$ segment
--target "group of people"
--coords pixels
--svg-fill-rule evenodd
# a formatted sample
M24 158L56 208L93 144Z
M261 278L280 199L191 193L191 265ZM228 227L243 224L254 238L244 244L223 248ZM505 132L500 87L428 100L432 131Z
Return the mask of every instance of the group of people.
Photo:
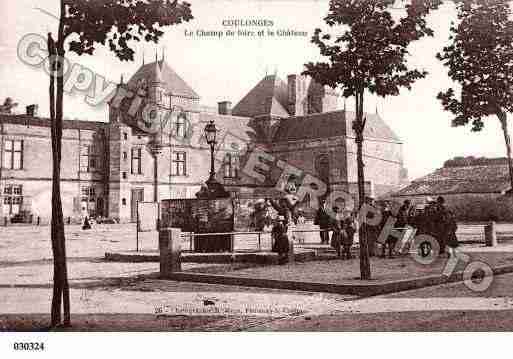
M366 204L373 207L382 214L378 225L371 218L376 215L376 211L367 211L368 221L361 225L366 234L370 257L378 255L378 250L381 246L381 256L392 258L395 254L395 249L398 237L389 235L382 244L377 241L391 216L395 216L394 230L403 230L410 228L416 229L416 235L429 235L437 242L439 249L439 254L445 254L447 249L450 255L459 244L456 236L457 224L454 214L446 207L444 198L440 196L435 200L427 198L424 208L412 205L411 201L406 199L395 214L387 203L379 205L371 198L366 198ZM351 249L357 229L356 213L347 211L341 213L337 207L333 207L331 215L325 202L322 202L317 212L314 224L319 225L320 231L321 243L331 245L336 251L339 257L351 259ZM330 239L330 231L332 234Z
M351 249L356 231L356 215L354 212L348 211L343 212L336 206L332 208L332 213L330 214L325 201L322 201L315 217L314 224L320 227L321 244L330 244L336 251L339 258L346 259L352 259ZM330 231L332 232L331 239L330 238Z
M459 244L456 236L457 226L456 219L453 212L446 207L444 198L440 196L435 200L427 198L425 206L423 210L419 210L412 206L409 201L405 201L401 208L404 207L402 216L405 224L417 229L417 235L422 234L428 235L432 237L438 242L440 254L445 254L447 249L451 253Z

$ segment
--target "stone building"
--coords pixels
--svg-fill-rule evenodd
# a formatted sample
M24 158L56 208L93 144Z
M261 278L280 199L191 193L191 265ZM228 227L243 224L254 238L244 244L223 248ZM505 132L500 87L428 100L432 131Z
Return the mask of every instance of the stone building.
M289 75L286 83L275 75L266 76L233 107L229 101L220 102L215 110L202 106L200 97L163 59L141 66L128 82L120 81L115 95L109 103L108 122L98 118L93 121L64 121L61 183L64 217L78 220L85 208L91 215L115 218L124 221L135 221L137 201L152 201L173 198L193 198L208 177L210 165L210 151L205 141L203 130L206 124L213 121L219 130L215 159L216 178L232 193L264 193L282 179L283 168L296 168L301 178L320 178L330 190L339 189L356 193L356 149L351 125L355 113L337 109L337 94L303 76ZM25 115L0 115L0 145L1 151L0 188L2 199L1 214L7 219L19 213L27 220L48 222L51 212L51 148L49 120L30 113ZM365 146L366 184L370 193L376 197L404 186L407 177L402 158L402 143L377 113L366 115ZM245 172L247 162L256 152L265 154L260 170Z
M477 158L471 157L456 157L445 162L443 167L421 178L414 180L411 184L392 194L391 198L397 201L409 199L415 204L423 204L428 197L435 199L439 196L443 196L447 204L455 213L459 220L474 221L487 221L492 219L509 221L513 219L513 201L510 195L511 189L507 158Z

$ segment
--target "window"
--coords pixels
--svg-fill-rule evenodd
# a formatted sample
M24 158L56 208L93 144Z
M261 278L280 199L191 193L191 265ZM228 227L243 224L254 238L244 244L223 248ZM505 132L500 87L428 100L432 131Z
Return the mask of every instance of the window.
M231 153L227 153L224 158L224 164L223 162L224 170L224 177L227 178L236 178L238 177L238 173L239 159L237 154Z
M127 152L123 152L123 159L126 160L127 158Z
M330 160L328 155L326 154L322 154L318 156L317 157L314 165L319 179L323 181L325 184L329 185L330 179Z
M175 128L175 134L177 138L184 138L186 137L186 133L187 117L185 112L180 112L182 113L179 113L176 119L174 124Z
M139 148L132 148L131 151L131 174L142 174L141 164L142 154L142 150L139 146Z
M186 174L186 152L173 152L172 155L171 171L171 175L176 176L185 176Z
M125 206L126 206L126 198L122 198L122 205Z
M93 187L82 187L81 190L81 201L84 202L94 202L96 201L96 197L95 188Z
M6 140L4 144L4 157L3 164L4 168L9 169L23 169L23 140Z
M98 170L98 156L92 145L81 145L80 162L80 172L92 172Z
M126 172L122 172L122 177L123 179L127 179L127 173Z
M127 141L128 137L127 133L123 133L123 137L125 141L126 139Z
M4 201L3 199L4 207L4 213L8 213L10 215L19 213L23 202L23 196L22 185L13 185L12 184L4 186Z

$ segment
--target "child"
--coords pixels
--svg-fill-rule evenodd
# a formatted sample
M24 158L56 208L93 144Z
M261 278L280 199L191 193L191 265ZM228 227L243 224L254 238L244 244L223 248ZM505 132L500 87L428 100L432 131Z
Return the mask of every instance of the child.
M352 244L353 246L354 235L356 231L355 214L354 212L349 212L347 216L344 220L344 224L346 235L342 244L343 248L343 256L347 259L352 259L351 250Z
M344 240L345 235L343 218L342 220L341 216L340 216L338 207L333 207L333 212L335 213L335 217L332 221L332 227L333 233L331 239L331 245L336 251L338 257L341 257L341 246Z

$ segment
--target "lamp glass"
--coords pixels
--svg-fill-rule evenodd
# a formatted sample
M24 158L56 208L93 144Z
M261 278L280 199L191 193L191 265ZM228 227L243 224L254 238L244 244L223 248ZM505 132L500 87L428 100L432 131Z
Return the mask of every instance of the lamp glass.
M210 145L211 144L215 144L216 142L216 138L217 130L213 121L210 121L206 126L204 130L207 143Z

